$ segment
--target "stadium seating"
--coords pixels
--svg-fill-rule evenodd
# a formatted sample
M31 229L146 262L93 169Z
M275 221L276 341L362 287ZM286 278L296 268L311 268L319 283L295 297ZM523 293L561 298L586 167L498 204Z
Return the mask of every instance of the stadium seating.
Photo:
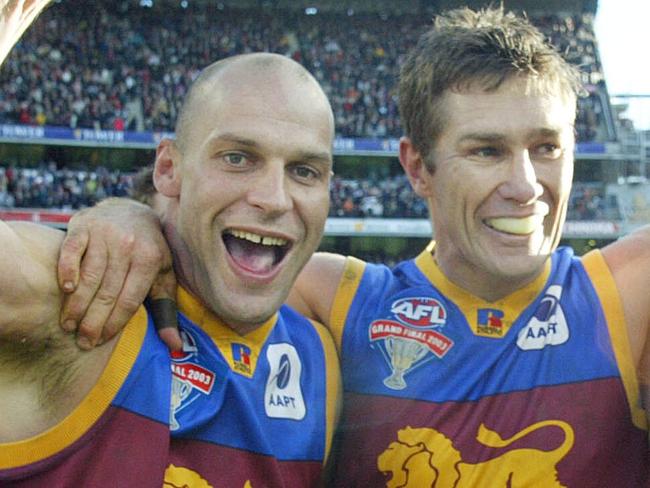
M73 170L66 168L57 169L57 165L51 161L36 168L0 168L0 208L30 208L74 210L89 206L106 197L128 195L133 185L134 174L99 167L93 170ZM344 178L336 175L332 180L330 191L331 200L330 217L383 218L427 218L426 204L411 191L406 175L388 177ZM603 183L575 183L569 202L568 220L598 220L619 221L633 210L622 213L618 203L621 191L616 184L608 189ZM644 191L643 197L650 201L650 185L642 185L638 188ZM633 208L631 202L627 207Z
M310 16L298 10L236 9L208 3L186 9L174 7L153 11L122 3L65 1L46 11L13 52L0 73L0 123L42 125L119 130L172 131L180 100L200 68L212 61L234 54L262 50L285 54L304 64L322 84L333 104L338 135L344 137L399 137L401 133L394 87L401 59L427 25L427 18L417 14L353 14L346 12L323 12ZM592 14L578 16L547 15L533 19L571 61L581 66L588 96L581 100L576 128L579 141L603 141L612 137L603 115L610 109L603 105L605 87L594 36Z

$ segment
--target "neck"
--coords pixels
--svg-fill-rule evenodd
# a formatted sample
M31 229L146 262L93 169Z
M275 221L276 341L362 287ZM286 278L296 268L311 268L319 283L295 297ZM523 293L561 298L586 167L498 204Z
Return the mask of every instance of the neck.
M216 311L218 308L210 298L210 291L201 289L201 287L196 279L192 265L192 261L189 257L189 251L173 224L164 223L163 228L165 236L170 246L172 254L174 270L179 285L187 291L217 318L224 324L240 335L245 335L261 327L266 321L252 324L239 321L232 317L224 317Z
M543 272L547 257L541 257L539 265L524 273L507 275L475 266L461 259L451 257L447 258L436 248L432 253L439 269L449 281L475 296L489 302L494 302L504 298L523 288L535 280Z

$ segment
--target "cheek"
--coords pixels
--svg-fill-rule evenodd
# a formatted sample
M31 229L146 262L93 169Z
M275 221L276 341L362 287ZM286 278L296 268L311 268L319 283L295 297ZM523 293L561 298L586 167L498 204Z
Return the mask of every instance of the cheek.
M325 194L321 193L318 195L314 195L298 204L300 211L301 217L306 227L310 229L313 233L322 233L329 211L329 191Z
M553 202L556 206L561 207L567 204L570 195L573 173L571 168L562 170L558 170L550 173L542 182L544 189L544 193L548 195L547 198Z

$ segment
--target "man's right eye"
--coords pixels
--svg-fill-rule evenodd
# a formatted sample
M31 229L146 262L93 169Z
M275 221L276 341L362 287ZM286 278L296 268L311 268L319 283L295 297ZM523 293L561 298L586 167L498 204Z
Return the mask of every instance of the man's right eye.
M472 152L473 155L479 158L488 159L493 159L497 158L501 156L501 151L497 147L489 146L484 146L474 149Z
M240 167L245 165L247 161L247 157L240 153L227 153L222 156L225 161L230 165Z

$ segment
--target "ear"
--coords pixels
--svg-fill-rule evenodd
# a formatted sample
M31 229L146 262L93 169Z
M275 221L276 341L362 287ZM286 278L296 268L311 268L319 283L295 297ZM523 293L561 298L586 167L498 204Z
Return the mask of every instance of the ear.
M167 197L173 198L180 196L181 182L182 178L180 165L181 157L180 153L174 142L169 139L163 139L159 144L156 151L156 157L153 176L154 184L159 193Z
M400 138L399 158L400 162L408 178L415 193L426 200L431 194L432 188L432 184L431 180L433 176L432 172L428 168L421 154L413 145L412 141L407 137Z

